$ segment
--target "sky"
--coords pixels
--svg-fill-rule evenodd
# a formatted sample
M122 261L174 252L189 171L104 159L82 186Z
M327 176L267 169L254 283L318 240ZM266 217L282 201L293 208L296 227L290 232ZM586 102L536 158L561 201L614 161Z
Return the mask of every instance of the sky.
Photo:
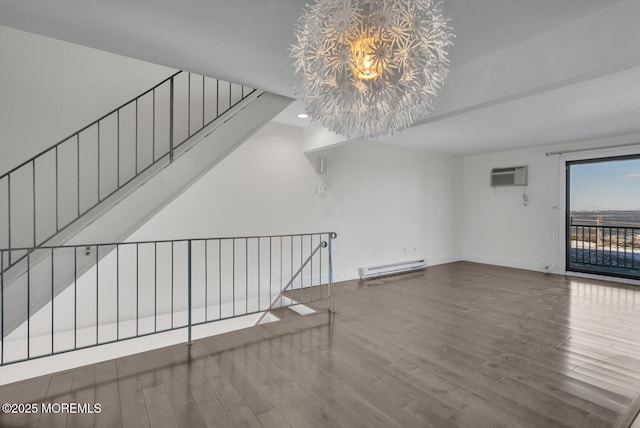
M571 210L640 210L640 159L609 161L570 165L570 200Z

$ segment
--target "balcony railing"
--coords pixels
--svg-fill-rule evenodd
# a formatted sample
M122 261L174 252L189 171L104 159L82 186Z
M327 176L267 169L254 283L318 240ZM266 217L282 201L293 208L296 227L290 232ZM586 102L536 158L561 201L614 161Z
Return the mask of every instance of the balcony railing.
M576 220L571 220L569 228L567 259L567 269L589 273L597 273L632 278L640 278L640 226L620 225L597 225L577 224Z
M5 284L4 255L8 250L0 250L0 365L9 364L184 328L186 341L192 341L192 327L223 320L262 313L271 309L329 298L331 311L332 259L332 240L336 238L335 232L308 234L199 239L25 248L27 267L25 274L9 283Z

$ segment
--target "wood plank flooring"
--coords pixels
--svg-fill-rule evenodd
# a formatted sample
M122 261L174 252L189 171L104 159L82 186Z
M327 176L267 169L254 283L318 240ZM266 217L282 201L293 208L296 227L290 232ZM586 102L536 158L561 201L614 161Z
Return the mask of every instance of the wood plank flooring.
M423 272L363 282L353 281L335 285L335 315L321 312L196 341L192 346L178 345L0 387L0 403L101 403L102 412L91 414L0 414L0 427L297 427L571 427L588 428L615 427L619 420L630 426L640 390L640 288L601 282L462 262L428 268ZM326 301L320 301L317 308L326 309Z

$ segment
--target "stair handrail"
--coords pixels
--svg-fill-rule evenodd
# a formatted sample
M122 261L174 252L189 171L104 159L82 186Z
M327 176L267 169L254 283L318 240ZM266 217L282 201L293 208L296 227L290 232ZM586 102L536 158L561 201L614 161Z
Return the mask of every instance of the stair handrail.
M70 139L95 125L106 118L153 91L185 71L180 70L144 92L117 107L80 129L72 133L51 146L43 150L0 176L0 180L17 171L21 168L31 163L36 159L46 154Z
M261 92L249 87L228 82L228 87L221 88L221 80L194 75L202 79L202 104L192 105L192 72L178 71L149 89L105 114L0 176L0 183L6 187L6 227L6 246L15 251L19 251L15 243L14 228L11 223L15 214L22 226L19 239L31 248L39 248L64 231L69 231L69 227L107 200L140 177L148 177L158 165L174 162L174 152L190 141L198 141L208 135L202 132L222 118L227 117L234 108L256 93L260 96ZM134 131L124 143L135 144L135 157L133 168L125 162L121 154L121 116L126 114L135 119ZM90 129L96 129L97 162L81 166L81 150L84 132ZM163 117L156 115L157 91L168 85L168 99L167 110L168 129L162 127L158 145L162 144L157 152L156 130ZM14 175L21 175L22 184L33 188L18 199L19 213L13 214L12 202L15 198L12 194ZM55 188L37 188L37 179L40 175L40 169L48 166L55 176ZM63 151L67 142L75 154L71 159L71 172L61 176L60 163L67 159L58 160ZM152 115L150 123L139 123L139 107L152 93ZM187 101L185 105L176 106L174 83L180 75L186 75L187 82L181 93ZM115 118L115 138L101 143L101 124L108 123L109 118ZM109 158L106 169L101 173L102 160L100 154L105 145L116 150L115 161ZM8 259L4 264L6 270L24 260L27 254L8 252ZM55 224L43 222L43 218L37 215L43 204L55 213ZM184 128L175 132L174 110L180 109L186 122ZM81 193L81 183L86 179L95 177L97 186ZM64 204L63 197L75 204L64 220L61 208ZM77 183L73 189L59 185L64 177L70 177ZM209 100L210 93L204 93L211 83L215 84L215 100ZM139 133L146 131L152 139L138 141ZM150 159L142 158L142 165L138 159L139 150L146 151ZM100 182L106 178L106 190ZM215 106L206 105L207 101L215 102ZM125 177L121 178L121 169L125 170ZM116 183L111 182L108 173ZM192 117L197 119L193 124Z
M315 248L304 262L296 272L294 273L289 281L276 297L272 300L268 308L263 312L259 318L254 324L254 326L259 325L267 314L274 308L277 302L283 298L283 294L291 287L298 276L302 273L304 268L308 265L318 251L322 248L327 248L328 246L327 241L321 241L319 245L315 247ZM333 310L332 301L331 284L330 280L329 285L330 312L334 311ZM334 238L337 236L334 232L330 237Z

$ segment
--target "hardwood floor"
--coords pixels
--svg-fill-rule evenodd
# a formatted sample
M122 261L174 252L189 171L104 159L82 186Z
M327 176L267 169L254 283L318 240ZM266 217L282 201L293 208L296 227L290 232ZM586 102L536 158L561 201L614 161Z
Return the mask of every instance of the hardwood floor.
M101 403L100 414L1 414L1 427L329 427L615 427L617 422L630 426L638 406L640 387L640 288L463 262L429 268L423 272L363 282L346 282L335 286L335 315L322 312L196 341L192 346L178 345L1 387L0 403Z

